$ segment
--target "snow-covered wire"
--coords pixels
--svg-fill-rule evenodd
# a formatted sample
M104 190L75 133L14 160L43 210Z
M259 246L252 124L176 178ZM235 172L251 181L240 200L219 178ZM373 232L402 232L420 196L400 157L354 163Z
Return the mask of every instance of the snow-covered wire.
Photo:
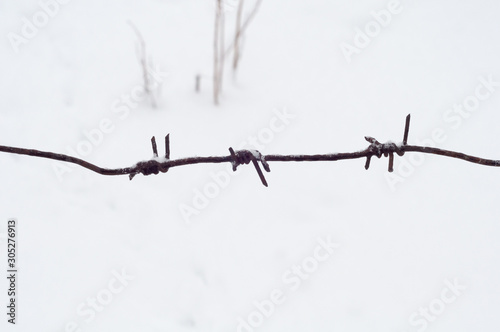
M398 144L390 142L382 143L371 137L364 137L370 144L366 149L355 152L308 155L263 155L257 150L241 150L235 151L229 147L230 155L226 156L192 157L176 159L170 159L169 134L165 138L165 156L159 159L155 137L151 140L153 149L154 159L139 162L131 167L111 169L100 167L79 158L57 153L0 145L0 152L19 154L51 159L76 164L102 175L122 175L129 174L130 179L139 174L148 175L161 173L166 173L170 168L188 165L210 163L231 163L235 172L239 165L252 162L263 184L267 187L267 182L259 165L259 161L266 171L270 172L269 162L275 162L334 161L352 159L366 158L365 169L369 168L372 157L382 158L382 156L389 157L388 171L393 172L394 153L402 157L406 152L415 152L439 155L463 160L481 165L499 167L500 160L494 160L477 157L458 152L423 146L407 145L410 121L410 114L406 118L405 130L402 143Z

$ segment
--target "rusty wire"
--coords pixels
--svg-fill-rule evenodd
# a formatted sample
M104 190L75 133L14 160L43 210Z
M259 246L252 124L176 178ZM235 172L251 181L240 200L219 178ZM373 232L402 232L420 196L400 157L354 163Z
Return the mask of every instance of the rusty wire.
M146 161L142 161L130 167L113 169L103 168L78 158L62 154L29 149L5 146L0 145L0 152L19 154L51 159L76 164L102 175L128 175L131 181L136 174L149 175L153 174L166 173L170 168L187 165L207 163L220 163L231 162L234 172L239 165L252 163L256 170L263 185L267 187L268 185L259 164L261 164L266 172L270 172L269 162L336 161L350 159L366 158L365 169L369 168L372 156L379 158L383 156L389 158L388 171L393 172L394 154L402 156L407 152L416 152L439 155L463 160L477 164L496 167L500 166L500 160L492 160L477 157L458 152L431 147L407 145L410 121L410 113L406 118L404 134L402 143L398 144L390 142L386 143L380 143L374 138L368 136L364 137L370 144L366 149L355 152L307 155L263 155L257 150L241 150L235 151L230 147L230 155L226 156L192 157L176 159L170 159L170 149L169 134L165 138L165 156L159 159L155 137L151 138L154 158Z

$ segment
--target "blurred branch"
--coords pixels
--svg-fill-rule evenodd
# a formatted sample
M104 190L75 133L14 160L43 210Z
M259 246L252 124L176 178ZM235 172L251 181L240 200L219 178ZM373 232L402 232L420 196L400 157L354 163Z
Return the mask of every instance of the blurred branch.
M243 23L239 27L236 32L235 40L231 43L227 49L226 48L225 55L228 56L231 52L232 51L236 51L237 44L235 44L241 37L244 33L250 24L251 22L255 17L259 9L262 2L262 0L257 0L252 10ZM240 6L243 6L242 2ZM238 19L241 20L241 17Z
M215 18L214 37L214 54L213 58L214 62L213 73L213 90L214 104L217 105L219 104L219 98L222 91L222 82L223 76L225 55L223 49L224 51L224 14L222 0L216 0Z
M148 64L146 48L146 44L143 37L138 28L134 25L132 21L129 20L128 23L134 31L137 37L139 42L138 51L138 56L143 75L144 87L144 92L150 97L152 108L156 108L157 106L151 82L150 74L148 68Z
M5 146L0 146L0 152L19 154L45 158L76 164L103 175L120 175L129 174L130 179L139 174L148 175L161 173L166 173L170 168L187 165L213 163L231 163L235 172L239 165L252 162L263 184L267 187L267 182L261 169L259 163L261 164L266 172L270 172L269 162L275 162L334 161L352 159L366 158L365 169L369 168L372 157L389 157L388 171L393 172L394 153L402 157L406 152L416 152L444 156L463 160L482 165L500 167L500 160L491 160L468 155L463 153L430 147L407 145L410 121L410 114L406 118L403 142L399 144L391 143L380 143L372 137L364 137L370 144L366 149L355 152L308 155L263 155L257 150L241 150L235 151L229 147L230 155L226 156L193 157L170 160L170 149L169 134L165 138L165 155L159 158L155 137L151 139L154 159L139 162L131 167L112 169L102 168L81 159L66 155L29 149Z
M234 48L233 57L233 72L235 72L238 66L239 61L240 57L240 47L241 27L241 23L242 15L244 4L244 0L240 0L238 6L236 19L236 23L235 34L233 43L234 45L233 50Z

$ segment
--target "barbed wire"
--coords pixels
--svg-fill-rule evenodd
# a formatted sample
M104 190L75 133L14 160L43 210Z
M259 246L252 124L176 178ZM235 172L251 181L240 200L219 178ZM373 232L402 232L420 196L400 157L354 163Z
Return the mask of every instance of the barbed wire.
M131 181L138 174L148 175L166 173L170 168L188 165L208 163L224 163L228 162L232 164L233 171L236 171L238 166L252 162L263 185L267 187L267 182L259 164L260 163L266 172L271 172L269 162L299 162L332 161L366 158L365 169L369 169L372 156L379 158L383 156L389 158L388 171L393 173L394 155L402 156L407 152L416 152L444 156L463 160L482 165L500 167L500 160L494 160L477 157L458 152L431 147L411 145L407 145L411 115L407 114L403 138L400 145L392 142L382 143L378 142L374 137L364 136L370 144L366 149L355 152L307 155L303 154L297 155L280 155L276 154L262 155L258 150L241 150L235 151L232 147L228 148L231 155L225 156L192 157L176 159L170 159L170 139L168 134L165 138L165 155L159 158L155 136L151 140L154 158L146 161L141 161L130 167L113 169L103 168L78 158L62 154L31 149L13 147L0 145L0 152L19 154L51 159L76 164L102 175L123 175L128 174Z

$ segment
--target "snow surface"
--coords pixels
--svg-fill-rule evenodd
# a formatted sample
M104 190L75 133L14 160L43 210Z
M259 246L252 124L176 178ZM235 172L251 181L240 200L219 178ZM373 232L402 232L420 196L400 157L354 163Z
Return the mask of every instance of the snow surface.
M395 177L388 178L386 158L372 160L370 170L364 171L364 160L305 163L271 163L272 172L265 175L270 187L263 187L252 165L230 172L231 164L177 167L157 176L107 177L76 167L58 177L52 160L0 153L0 233L5 233L8 217L19 221L19 250L18 319L15 327L6 322L7 280L0 281L0 331L239 331L296 331L498 331L500 303L500 206L496 194L500 185L500 170L443 157L408 153L403 158L395 156ZM484 80L500 81L500 3L489 1L401 1L401 12L348 63L339 46L344 42L352 44L356 31L375 19L370 13L388 8L389 1L265 0L246 34L240 69L235 78L227 66L221 106L213 106L211 88L214 1L143 0L70 1L31 39L14 53L7 34L22 31L23 19L41 10L37 0L0 1L0 144L71 154L103 167L127 167L152 156L150 137L156 136L160 153L164 150L162 138L170 132L171 158L228 154L228 147L255 149L264 154L306 154L357 151L368 146L363 137L369 134L381 142L402 140L405 116L412 113L408 144L436 143L438 147L500 160L500 90L497 86L472 112L450 113L454 105L473 100L478 88L485 93ZM166 72L156 110L145 100L128 110L121 99L143 81L136 55L137 38L126 20L131 20L141 31L154 64ZM85 156L73 154L90 133L100 127L108 129ZM227 1L226 28L229 45L235 19L234 1ZM328 256L319 244L329 239L339 245ZM0 238L1 267L6 270L5 237ZM266 304L279 297L274 309L258 309L254 301ZM195 75L202 75L201 93L194 93ZM304 265L312 272L298 277L296 266ZM121 282L116 277L124 271L134 279ZM449 289L454 281L466 289Z

